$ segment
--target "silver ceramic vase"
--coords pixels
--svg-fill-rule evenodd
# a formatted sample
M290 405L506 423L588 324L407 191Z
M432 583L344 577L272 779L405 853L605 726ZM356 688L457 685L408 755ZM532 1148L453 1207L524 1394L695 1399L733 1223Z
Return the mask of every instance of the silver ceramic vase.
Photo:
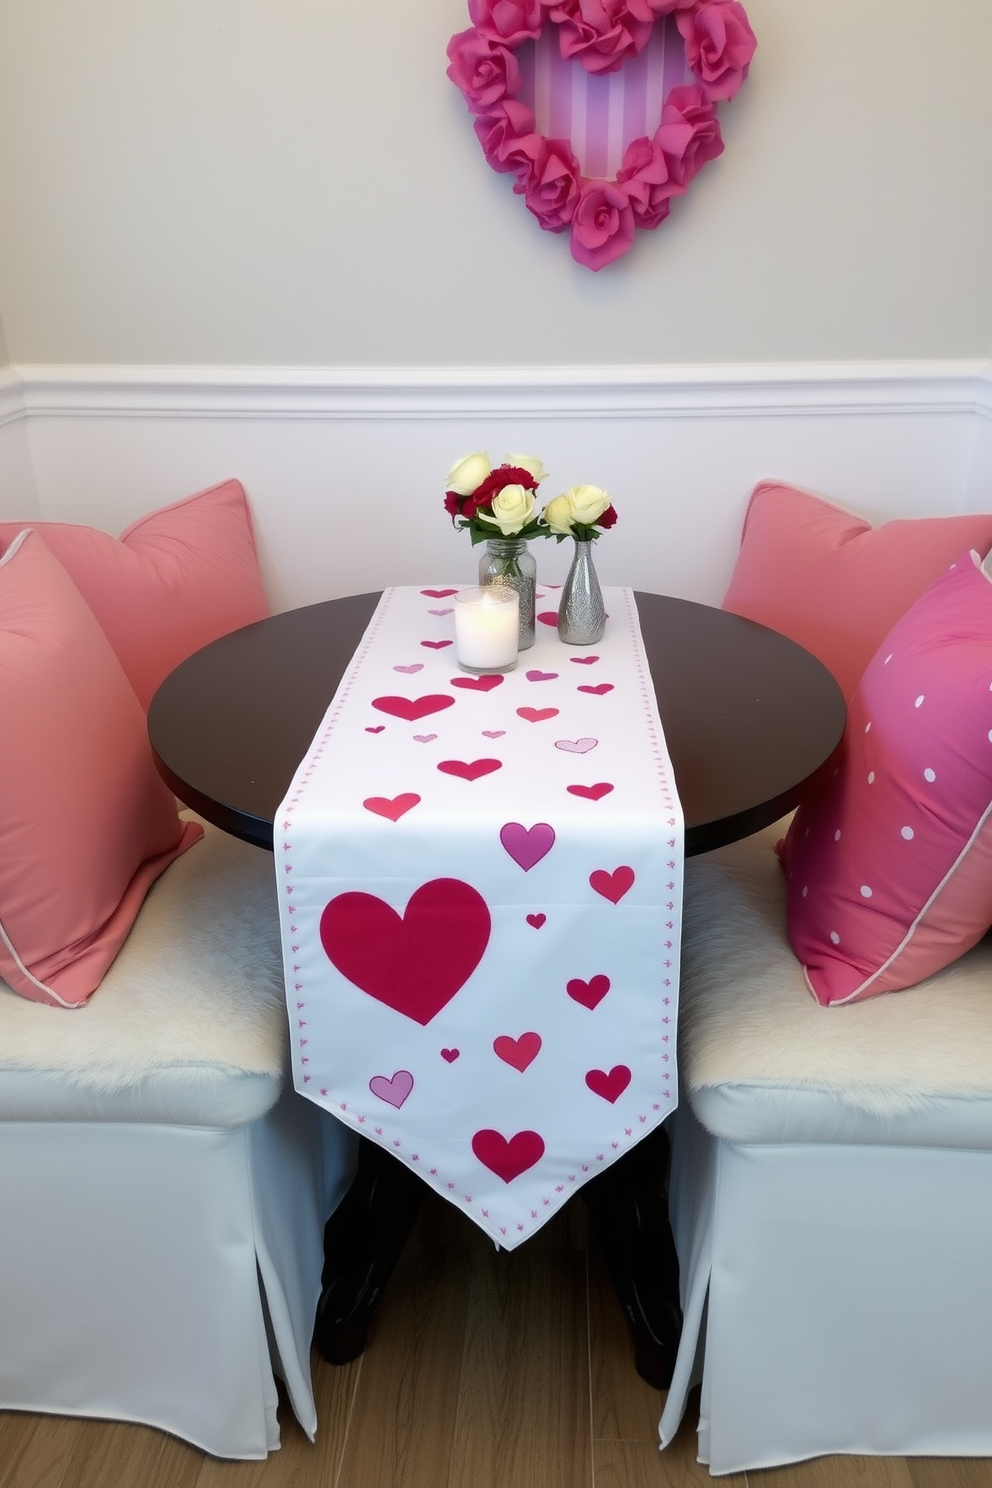
M535 634L536 561L523 538L492 538L486 540L485 551L480 558L479 573L479 586L498 584L513 588L519 594L519 651L534 645Z
M559 606L557 627L560 640L568 644L577 645L595 644L604 634L606 616L601 588L592 559L592 541L574 540L574 557L563 587Z

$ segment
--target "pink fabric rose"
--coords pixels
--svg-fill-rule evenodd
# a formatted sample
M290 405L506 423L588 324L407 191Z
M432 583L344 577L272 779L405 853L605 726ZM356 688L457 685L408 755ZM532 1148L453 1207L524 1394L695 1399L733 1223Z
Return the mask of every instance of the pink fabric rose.
M533 40L539 36L543 23L543 15L540 0L469 0L469 14L477 30L493 42L515 48L527 40Z
M648 0L561 0L550 11L551 19L560 25L559 37L561 54L566 60L578 60L591 74L604 74L619 70L630 57L641 51L651 36L655 18Z
M652 141L663 151L670 177L677 184L679 192L684 192L702 166L722 153L724 145L715 107L707 98L703 88L696 85L673 90L663 108L661 124Z
M461 90L471 111L475 113L483 113L507 96L514 97L519 93L522 81L519 65L512 51L489 41L473 28L452 36L447 48L450 64L446 74Z
M624 187L601 179L584 182L573 217L570 250L576 261L596 271L623 255L632 244L635 228L634 215Z
M562 232L572 221L579 198L581 175L579 164L567 140L553 140L537 137L538 144L528 174L521 176L513 191L525 195L525 204L545 230Z
M529 172L540 138L535 132L534 116L527 107L516 100L506 99L475 119L473 126L487 161L492 169L498 172L520 174Z
M669 214L671 197L682 192L685 188L672 178L664 149L658 141L642 137L629 144L617 177L618 183L624 186L638 227L655 229Z
M742 5L736 0L713 0L677 15L677 26L685 42L687 61L694 74L701 79L711 100L729 99L737 92L747 75L749 64L756 47L756 40Z

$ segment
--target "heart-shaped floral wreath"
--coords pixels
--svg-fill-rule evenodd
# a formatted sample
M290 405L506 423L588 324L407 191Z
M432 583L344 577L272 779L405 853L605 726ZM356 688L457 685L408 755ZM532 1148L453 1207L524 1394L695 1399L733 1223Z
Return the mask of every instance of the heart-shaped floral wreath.
M546 231L569 232L573 259L596 271L619 257L632 246L635 228L656 229L668 214L672 197L685 193L694 175L724 148L715 106L734 95L744 81L757 42L739 0L468 0L472 27L451 37L447 75L460 88L475 119L473 126L492 169L517 176L513 188ZM546 19L558 26L561 57L579 61L591 75L615 72L645 47L657 22L673 14L695 84L672 88L664 101L658 130L629 143L614 180L585 177L568 139L550 139L536 132L535 114L520 100L522 73L515 53L525 42L539 39Z

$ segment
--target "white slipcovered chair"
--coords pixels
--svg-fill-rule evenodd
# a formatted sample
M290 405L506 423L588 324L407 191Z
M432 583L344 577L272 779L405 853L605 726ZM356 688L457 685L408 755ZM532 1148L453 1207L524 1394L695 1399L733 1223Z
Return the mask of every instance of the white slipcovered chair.
M662 1446L676 1433L689 1387L702 1380L698 1456L715 1475L771 1467L826 1453L992 1457L992 943L989 937L953 964L912 989L844 1007L823 1008L812 1000L785 934L785 880L773 850L783 826L687 863L681 1015L682 1103L672 1122L671 1214L680 1260L685 1325L674 1378L661 1421Z
M220 1457L260 1458L279 1445L276 1376L281 1376L299 1422L312 1438L317 1425L308 1358L323 1261L322 1230L354 1171L354 1137L286 1085L286 1020L271 856L207 826L205 838L174 862L155 883L124 946L89 1004L72 1011L26 1001L0 983L0 1408L143 1422L177 1435Z

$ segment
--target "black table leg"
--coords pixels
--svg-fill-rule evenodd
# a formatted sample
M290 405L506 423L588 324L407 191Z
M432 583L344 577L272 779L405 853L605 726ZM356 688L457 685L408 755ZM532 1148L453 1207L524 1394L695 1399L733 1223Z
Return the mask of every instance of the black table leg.
M667 1177L670 1148L665 1128L658 1128L604 1173L589 1181L582 1190L596 1237L604 1252L611 1280L633 1337L637 1373L658 1390L669 1388L682 1329L679 1287L679 1265L668 1214Z
M325 1226L322 1289L316 1316L314 1340L323 1357L332 1364L346 1364L363 1354L376 1309L416 1217L425 1191L422 1181L405 1166L372 1141L360 1139L358 1169L353 1182Z

